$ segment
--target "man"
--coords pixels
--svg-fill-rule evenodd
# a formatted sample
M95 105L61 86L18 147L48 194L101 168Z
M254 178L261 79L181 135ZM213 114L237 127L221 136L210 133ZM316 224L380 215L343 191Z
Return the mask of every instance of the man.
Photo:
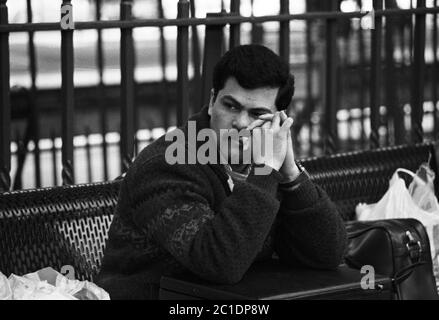
M207 164L169 163L169 149L174 142L164 136L142 150L128 171L122 183L116 213L110 229L108 242L98 283L109 292L112 299L157 298L160 278L164 275L170 275L189 271L209 281L228 284L239 282L252 263L257 260L277 257L286 264L306 266L313 268L335 268L339 265L345 248L346 236L343 222L334 205L323 190L310 181L305 171L301 170L295 162L290 132L293 121L282 111L289 105L294 92L294 80L287 65L268 48L257 45L246 45L234 48L225 54L215 67L210 103L191 119L196 125L197 132L208 129L216 134L218 147L218 160ZM257 148L272 137L270 152L252 152L251 163L244 163L242 154L251 146ZM189 123L182 129L186 138L184 143L185 159L189 157L188 151L200 147L200 142L190 141ZM226 130L251 131L250 137L231 141L220 132ZM239 159L238 163L229 162L234 156Z

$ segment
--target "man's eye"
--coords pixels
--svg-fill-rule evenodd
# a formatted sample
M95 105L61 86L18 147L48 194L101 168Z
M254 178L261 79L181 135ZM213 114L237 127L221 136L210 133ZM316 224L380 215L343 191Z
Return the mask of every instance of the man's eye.
M226 104L226 107L233 111L235 111L239 109L234 105L230 104Z

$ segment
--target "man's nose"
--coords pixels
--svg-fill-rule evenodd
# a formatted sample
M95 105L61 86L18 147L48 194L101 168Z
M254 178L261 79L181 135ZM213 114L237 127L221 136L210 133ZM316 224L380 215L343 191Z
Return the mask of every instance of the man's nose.
M235 117L232 124L235 129L239 130L244 129L249 125L250 125L251 121L250 116L249 118L248 112L244 111L242 111Z

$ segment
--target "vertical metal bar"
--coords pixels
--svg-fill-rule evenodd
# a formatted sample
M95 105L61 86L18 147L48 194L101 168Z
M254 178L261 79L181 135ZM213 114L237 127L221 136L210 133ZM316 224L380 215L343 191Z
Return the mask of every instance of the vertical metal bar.
M371 64L370 87L370 119L371 125L370 148L379 148L379 132L380 122L381 86L382 79L381 78L381 59L382 37L382 17L375 16L375 20L374 24L375 28L371 30ZM383 8L383 0L373 0L373 6L375 10L379 10Z
M61 72L62 78L61 93L62 107L63 107L62 118L62 177L64 185L74 184L73 141L73 132L74 128L73 124L74 120L74 59L73 36L73 29L67 28L63 24L63 14L62 13L61 26ZM71 6L71 0L63 0L62 4L62 8L67 8L64 6Z
M188 26L178 26L177 43L177 98L178 102L177 109L177 126L181 126L188 119L189 101L188 64L189 49L188 46ZM179 0L178 5L178 18L188 18L190 9L188 0Z
M9 33L0 33L0 134L0 192L7 191L10 189L11 180L10 176L11 162L11 154L10 149L11 135L10 130L11 114L10 91L10 71L9 48ZM8 9L6 4L7 0L0 0L0 25L8 25Z
M313 25L312 20L306 20L306 54L307 58L306 65L306 107L308 111L309 116L307 120L308 120L309 130L309 140L310 146L308 155L310 156L313 152L313 138L312 140L313 132L313 124L311 120L314 110L312 86L313 74L313 46L311 37L311 33Z
M199 39L198 28L195 24L192 28L192 56L193 68L194 72L193 81L195 88L195 92L200 92L201 88L201 57ZM190 0L190 11L191 17L196 18L196 13L195 0ZM199 95L194 95L194 105L196 110L201 109L203 104L199 101L200 97Z
M289 64L290 46L290 21L288 20L286 21L280 22L279 45L279 54L282 59L287 63ZM280 0L280 14L289 14L289 0Z
M24 165L24 161L28 150L27 149L27 142L26 144L23 137L20 133L18 129L16 129L15 134L15 139L17 146L16 156L17 162L17 168L15 172L15 176L14 180L12 184L12 190L18 190L22 189L22 176Z
M132 161L134 149L134 49L132 32L132 28L121 28L120 68L121 68L121 137L120 141L121 159L121 166L122 173L127 171ZM120 16L121 20L132 20L132 0L121 0L120 11Z
M51 132L51 136L52 146L51 150L52 160L52 164L53 172L52 170L53 176L53 185L56 186L58 185L57 172L58 172L57 165L57 150L56 146L55 141L56 136L54 132Z
M413 15L410 15L409 24L409 64L412 64L413 62L413 50L414 40L413 19ZM413 9L413 0L410 0L410 9Z
M361 136L360 138L361 142L360 146L364 146L365 138L365 130L364 126L365 120L365 101L366 95L365 91L367 87L366 84L366 70L365 46L363 29L361 26L361 19L360 24L358 32L358 39L359 45L358 43L359 57L359 75L360 79L359 100L359 104L361 111L361 120L360 118L361 126ZM357 0L358 5L361 10L362 7L362 0Z
M159 26L160 34L160 63L162 71L161 92L162 90L161 108L162 110L163 124L166 130L169 126L169 117L168 94L168 82L166 74L167 56L167 50L166 43L164 35L164 28ZM162 0L158 0L157 5L158 3L158 11L160 19L164 19L164 12L163 7Z
M263 34L264 30L262 24L260 23L252 23L251 26L252 27L251 32L251 42L255 44L262 44L263 40ZM254 0L252 0L250 1L251 7L251 15L253 18L254 14Z
M415 19L414 41L414 45L412 73L411 107L412 133L412 142L421 142L423 139L423 130L422 125L423 113L424 91L425 59L424 55L425 49L425 32L426 34L425 14L416 14ZM421 8L425 7L425 0L417 0L417 8Z
M224 48L223 45L223 31L224 25L207 25L205 31L204 56L203 62L202 81L202 90L201 95L202 103L208 103L210 97L210 93L212 88L212 84L213 70L215 65L221 57ZM225 14L221 13L208 13L207 17L221 17Z
M326 45L325 68L326 66L325 79L325 126L324 131L326 132L324 144L324 153L328 155L334 153L337 149L337 120L336 116L337 112L337 104L336 106L337 98L336 94L337 92L337 67L338 63L337 54L336 31L336 19L326 19ZM329 11L336 11L338 7L338 0L329 0Z
M92 170L91 159L90 140L90 128L87 126L85 129L85 146L86 160L87 172L87 176L88 182L92 182L93 181Z
M337 26L340 30L340 35L337 36L337 44L339 43L338 39L341 38L341 45L337 46L338 55L337 80L337 86L336 99L337 113L339 109L340 110L344 103L343 102L344 95L343 94L343 88L345 83L344 74L348 72L348 35L344 29L346 28L345 24L341 21L337 21ZM338 152L348 151L349 147L353 148L350 138L350 134L351 130L350 125L351 119L350 115L349 110L344 107L347 112L347 119L339 122L337 118L337 128L339 123L343 123L347 128L347 138L342 140L344 141L342 143L339 138ZM338 129L337 134L338 136Z
M239 45L240 43L240 24L233 24L229 26L231 27L230 28L229 49ZM233 15L240 15L240 0L231 0L230 5L230 13Z
M108 153L106 140L107 126L107 111L105 101L105 88L103 79L104 61L103 47L102 30L98 28L97 33L97 62L99 79L99 83L97 89L97 96L100 115L99 122L100 120L100 130L102 137L102 141L103 173L104 181L108 180ZM96 21L101 20L101 16L102 0L96 0Z
M31 127L31 136L33 141L35 145L34 150L34 168L35 172L36 188L41 186L40 160L39 139L39 118L38 105L36 102L36 74L37 70L36 61L36 53L34 41L34 32L30 31L28 34L29 38L28 47L29 61L31 80L31 87L29 103L32 120L30 123ZM31 3L31 0L26 0L27 10L27 19L28 23L32 23L33 19L33 15Z
M438 75L439 71L438 54L438 24L437 20L438 16L436 12L433 14L432 47L433 55L432 78L432 97L434 109L433 115L434 117L434 130L435 134L433 140L439 138L439 113L437 108L438 106ZM439 0L435 0L435 6L438 7L439 5Z
M394 58L394 51L395 47L394 42L395 30L395 18L390 16L386 17L385 30L385 63L386 67L385 72L385 102L388 112L388 116L393 128L393 134L390 138L395 145L403 144L405 139L404 116L402 108L399 106L397 93L398 85L398 77L396 77L395 63ZM386 8L390 8L394 0L385 0ZM390 136L390 129L389 134Z

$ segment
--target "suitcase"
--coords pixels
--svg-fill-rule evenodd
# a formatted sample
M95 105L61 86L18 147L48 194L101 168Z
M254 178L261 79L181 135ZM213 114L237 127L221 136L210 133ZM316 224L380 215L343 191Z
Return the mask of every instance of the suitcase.
M347 222L346 226L348 234L348 246L345 258L345 263L353 268L359 269L366 264L373 267L376 273L388 276L392 279L393 298L397 300L406 300L415 299L424 300L439 299L433 272L429 240L424 226L417 219L389 219L387 220L363 221Z
M232 285L220 285L207 282L189 274L172 277L161 277L159 298L165 300L190 300L194 299L221 300L284 300L307 299L329 299L390 300L392 296L391 289L391 281L389 277L379 275L375 275L375 285L373 289L362 289L361 280L364 275L357 270L342 265L336 270L322 270L293 268L282 264L277 260L255 263L248 271L239 283Z

